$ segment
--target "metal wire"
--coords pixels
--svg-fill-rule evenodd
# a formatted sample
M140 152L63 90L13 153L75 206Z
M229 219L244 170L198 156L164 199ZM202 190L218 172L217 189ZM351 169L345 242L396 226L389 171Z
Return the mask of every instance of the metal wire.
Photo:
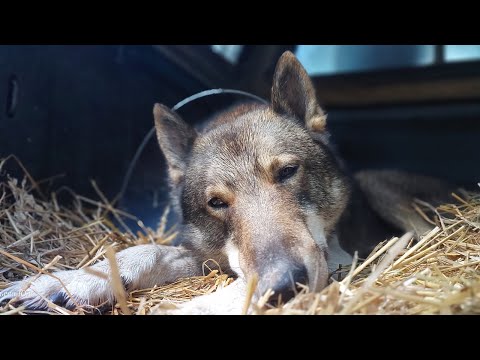
M198 99L209 96L213 95L224 94L234 94L246 96L254 99L265 104L269 104L266 100L255 95L247 92L233 89L220 89L212 89L199 92L184 99L177 103L172 109L174 111L178 110L187 104ZM130 163L122 183L121 189L115 200L116 201L122 198L125 193L134 169L142 153L148 142L155 132L155 127L153 127L145 136L143 140L137 149Z

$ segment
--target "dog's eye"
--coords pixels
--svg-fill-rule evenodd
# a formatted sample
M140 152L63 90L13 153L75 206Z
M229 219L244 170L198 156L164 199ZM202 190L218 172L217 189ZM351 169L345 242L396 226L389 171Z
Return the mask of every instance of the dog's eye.
M298 165L288 165L280 170L278 174L278 179L279 181L283 181L291 177L296 173L298 169Z
M224 202L220 199L216 197L214 197L208 201L208 205L213 208L217 209L224 208L228 207L228 204Z

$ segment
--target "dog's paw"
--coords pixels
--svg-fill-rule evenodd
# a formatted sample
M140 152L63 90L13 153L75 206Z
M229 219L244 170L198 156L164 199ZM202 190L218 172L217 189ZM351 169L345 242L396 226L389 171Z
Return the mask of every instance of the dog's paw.
M7 288L0 291L0 305L4 304L11 300L17 305L23 305L29 310L47 310L49 301L53 303L69 309L73 309L78 306L93 305L97 305L107 301L110 302L113 300L113 294L109 281L88 273L83 270L76 270L74 271L64 271L56 272L51 275L42 275L36 278L33 276L17 282Z
M189 301L179 305L177 305L175 309L163 310L165 311L160 310L153 314L184 315L240 315L245 302L246 290L246 284L243 279L237 279L231 284L212 293L196 297Z

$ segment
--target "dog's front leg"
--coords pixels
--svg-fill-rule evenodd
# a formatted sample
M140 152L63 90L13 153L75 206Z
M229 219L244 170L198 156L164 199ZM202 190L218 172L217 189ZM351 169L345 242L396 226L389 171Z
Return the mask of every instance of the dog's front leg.
M94 272L90 272L86 269L55 272L51 274L30 277L16 283L0 292L0 303L13 299L17 302L23 303L28 309L46 309L49 301L72 309L76 305L96 305L106 302L112 303L115 299L110 281L110 267L108 261L104 260L90 267ZM201 264L190 250L174 247L158 245L139 245L124 250L116 254L116 258L121 278L126 290L131 290L151 287L174 281L179 278L201 275ZM92 274L96 271L107 275L109 279Z

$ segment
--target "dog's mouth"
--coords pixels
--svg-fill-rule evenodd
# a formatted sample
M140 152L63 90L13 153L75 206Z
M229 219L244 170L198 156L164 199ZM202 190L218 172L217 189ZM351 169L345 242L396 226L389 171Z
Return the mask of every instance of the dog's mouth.
M296 296L296 295L300 292L296 290L292 290L285 293L275 293L270 296L267 302L268 305L272 307L280 307Z

